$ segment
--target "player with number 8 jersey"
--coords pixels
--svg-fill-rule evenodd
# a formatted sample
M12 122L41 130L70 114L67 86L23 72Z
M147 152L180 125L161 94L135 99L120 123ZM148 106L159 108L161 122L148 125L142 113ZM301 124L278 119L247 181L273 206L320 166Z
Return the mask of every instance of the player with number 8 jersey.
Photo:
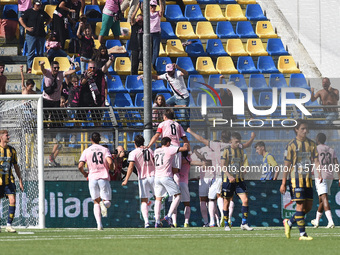
M109 170L113 168L113 163L112 156L109 150L103 146L99 145L100 139L100 133L94 132L91 137L92 145L88 148L84 150L79 160L78 170L85 176L83 177L88 177L89 183L89 189L91 197L94 202L94 214L97 224L97 230L103 230L101 216L106 217L107 215L107 210L111 205L112 192L111 191L110 181ZM84 172L84 168L86 162L88 167L88 172Z

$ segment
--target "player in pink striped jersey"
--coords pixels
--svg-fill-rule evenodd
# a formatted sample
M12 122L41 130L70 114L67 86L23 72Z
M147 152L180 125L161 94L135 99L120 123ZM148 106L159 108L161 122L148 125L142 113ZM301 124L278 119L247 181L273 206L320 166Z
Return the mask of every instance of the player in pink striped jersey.
M99 145L101 139L99 133L95 132L91 135L92 145L88 148L84 150L79 160L78 170L85 176L83 177L88 177L89 183L89 189L91 197L94 201L94 214L97 224L97 230L103 230L101 216L106 217L107 215L107 210L111 205L112 193L111 189L110 182L109 170L113 168L113 163L112 156L109 150L103 146ZM84 172L84 168L86 162L88 167L88 172Z
M156 222L155 227L157 228L160 224L160 219L161 201L166 191L170 196L174 197L170 207L168 213L163 220L166 220L171 227L173 227L172 218L171 218L174 211L176 210L181 199L181 195L179 187L175 182L173 176L172 163L175 155L179 152L188 151L189 146L186 142L183 147L174 146L170 146L172 140L168 137L163 137L161 141L162 147L155 150L154 154L155 162L155 194L156 198L155 205L155 216Z
M319 222L322 216L324 210L327 218L328 222L327 228L334 228L334 224L328 200L328 196L331 195L330 190L333 180L333 172L339 169L339 164L334 149L329 147L330 146L325 145L326 139L326 135L323 133L319 133L316 138L317 148L320 165L321 174L322 178L322 182L320 182L320 178L318 178L319 171L314 170L315 178L315 184L316 188L319 198L319 206L316 214L316 218L311 221L315 228L319 227ZM339 176L340 177L339 170L338 172ZM340 178L339 180L339 186L340 184Z
M145 149L144 144L144 139L142 135L137 135L134 140L135 146L136 149L130 152L128 157L129 165L125 179L122 183L122 187L126 185L132 173L135 165L138 175L139 194L141 199L141 209L143 217L145 224L145 228L149 228L148 211L148 199L150 195L150 190L154 195L154 178L155 174L154 155L152 149Z

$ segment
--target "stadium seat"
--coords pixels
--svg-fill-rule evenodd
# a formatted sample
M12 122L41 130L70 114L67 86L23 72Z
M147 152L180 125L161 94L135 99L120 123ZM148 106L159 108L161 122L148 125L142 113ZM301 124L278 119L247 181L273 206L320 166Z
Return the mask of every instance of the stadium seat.
M217 0L198 0L197 2L202 5L212 4L216 4L217 2Z
M121 40L107 40L105 44L105 45L107 48L108 49L109 49L115 46L122 46L121 42L119 41ZM112 55L115 57L119 57L128 56L128 53L113 53Z
M138 107L144 107L144 93L137 93L135 97L135 106Z
M258 105L261 106L267 106L271 107L272 105L273 100L273 96L272 92L268 92L270 91L266 92L260 92L259 96Z
M166 5L165 7L165 11L164 15L167 21L173 22L186 21L187 21L187 18L184 17L182 12L179 6L177 5Z
M271 74L269 78L269 87L270 87L274 88L272 87L282 88L287 87L286 79L285 78L283 74Z
M257 36L254 32L253 28L250 21L238 21L236 27L236 34L241 38L257 38Z
M238 58L237 64L237 68L240 74L241 73L257 73L259 72L258 68L257 70L252 59L252 57L244 56L242 56Z
M102 15L102 13L98 5L85 5L84 12L87 17L88 15L88 13L91 12L95 11L99 13L101 15ZM88 18L88 22L90 23L93 22L101 22L102 20L102 18L101 17L99 18Z
M218 57L217 59L216 66L216 70L221 74L237 74L238 72L238 71L235 67L233 61L231 57Z
M268 39L267 44L267 51L271 56L282 55L286 55L290 54L286 51L284 46L280 38L270 38L272 39Z
M180 67L184 69L190 74L197 74L197 71L196 71L191 58L189 57L178 57L176 61L176 64Z
M252 102L254 107L258 106L257 100L255 98L254 94L252 94ZM245 92L243 93L245 102L247 102L248 98L248 92Z
M278 62L278 70L282 73L300 73L300 70L298 69L296 64L292 56L280 56Z
M68 71L70 67L70 62L67 57L56 57L55 56L54 61L57 61L59 63L59 67L60 67L59 71Z
M197 4L197 1L195 0L183 0L183 3L186 5L193 5Z
M114 70L115 72L120 75L129 75L131 72L131 65L130 58L128 57L117 57L116 59L115 57Z
M171 59L169 58L171 57L158 57L156 60L155 64L157 73L160 74L162 74L166 72L166 65L172 63Z
M202 95L206 95L206 99L207 107L212 107L221 106L219 101L216 97L212 98L211 96L206 93L198 93L197 98L197 105L200 106L202 105Z
M117 93L115 98L114 105L112 106L117 107L134 107L134 105L131 98L130 94L126 93Z
M271 90L270 89L267 84L265 77L264 78L263 74L251 74L249 78L249 87L254 88L252 89L256 92L261 91Z
M206 21L199 21L201 22L197 22L196 27L196 34L201 40L201 38L208 39L214 39L219 37L216 35L210 22Z
M174 57L187 56L187 53L185 52L181 42L179 39L171 39L167 40L165 51L169 57Z
M144 87L142 79L137 79L138 75L127 75L126 77L125 86L126 90L130 93L142 93L144 89Z
M216 1L220 4L227 4L225 5L230 4L236 4L237 3L236 0L218 0Z
M95 34L97 38L99 36L102 25L102 22L96 22L95 30ZM112 34L112 30L109 30L109 32L108 36L104 36L105 39L113 39L114 37L113 32Z
M256 4L256 0L237 0L237 3L241 5L242 4L246 5L251 4Z
M45 5L44 10L52 19L53 17L53 13L55 10L57 6L58 5Z
M196 70L201 74L217 74L218 72L215 68L211 58L209 57L198 57L196 61Z
M268 54L264 48L263 44L262 43L261 39L248 39L247 41L246 50L250 56L267 56Z
M107 79L108 93L123 93L127 92L127 91L123 85L123 84L119 75L111 75L112 77L111 79Z
M228 21L220 21L217 23L216 30L216 34L217 34L219 38L223 39L224 38L238 38L238 35L236 35L233 28L231 23Z
M206 88L204 89L208 88L201 84L199 83L205 83L205 81L202 75L189 75L188 80L188 90L192 91L191 92L195 91L193 92L203 91L199 88Z
M204 50L203 46L200 40L199 39L197 40L193 39L195 40L189 40L187 41L192 42L191 44L187 45L185 50L187 54L191 57L207 56L208 55Z
M272 57L270 56L260 56L258 59L257 63L257 67L261 73L278 73L279 71L276 67Z
M211 87L215 87L216 84L226 84L226 83L225 79L222 79L222 83L220 83L220 78L218 78L222 75L218 74L213 74L209 75L208 81L208 85L213 86Z
M224 56L228 56L228 53L226 52L220 39L208 39L206 47L206 52L207 52L209 56L214 57Z
M216 4L209 4L205 6L205 11L204 15L207 20L210 21L226 21L226 17L224 16L220 7L220 5Z
M296 99L296 97L294 93L290 92L289 92L287 93L286 94L286 99ZM282 94L279 95L278 106L281 106L281 97L282 99L281 95Z
M247 19L245 15L244 15L242 10L239 4L228 4L226 7L225 15L228 21L246 21Z
M200 6L196 4L192 4L194 5L186 5L185 8L185 16L190 22L195 21L206 21L206 19L203 15Z
M152 81L152 92L155 93L166 93L170 91L165 87L164 82L163 80L156 80Z
M131 33L131 27L130 23L126 22L120 22L120 26L122 33L119 37L120 40L126 40L130 39Z
M3 19L6 19L18 21L18 5L10 4L6 4L8 5L4 5L3 11L2 15L3 13ZM15 13L16 15L16 16L14 15ZM12 16L13 14L13 18Z
M246 11L245 16L246 16L248 20L253 21L260 21L267 20L266 16L264 15L260 5L258 4L249 4L248 6L247 4Z
M44 61L45 63L44 67L45 69L49 69L50 70L51 68L50 63L47 57L36 57L33 59L32 68L32 74L42 75L41 66L40 68L39 62Z
M247 91L248 87L245 79L243 75L241 74L232 74L229 76L229 80L230 82L234 82L236 86L242 90L243 91Z
M195 39L199 37L195 34L195 33L191 24L191 22L187 21L179 21L181 22L177 22L176 27L176 36L181 39Z
M194 99L192 95L190 93L189 95L189 99L190 99L189 103L189 107L196 107L196 104Z
M161 22L161 38L164 39L177 39L177 37L174 32L170 22Z
M256 25L256 34L257 34L259 38L276 38L278 37L273 28L270 22L271 21L258 21Z
M99 49L99 48L101 45L101 43L99 42L100 41L95 39L94 41L95 45L95 49Z
M159 56L162 57L166 57L167 55L167 54L164 49L163 45L160 41L159 54Z
M248 54L244 49L243 44L241 40L242 39L228 39L226 47L226 52L231 56L247 56Z
M310 90L310 86L308 86L307 81L304 75L305 74L299 73L294 73L290 75L289 86L290 87L295 87L302 88Z

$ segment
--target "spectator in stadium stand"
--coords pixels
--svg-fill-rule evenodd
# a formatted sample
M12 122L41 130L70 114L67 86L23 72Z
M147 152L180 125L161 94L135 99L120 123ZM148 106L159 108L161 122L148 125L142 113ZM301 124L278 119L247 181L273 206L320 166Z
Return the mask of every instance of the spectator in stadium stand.
M33 79L28 79L25 85L25 80L23 70L23 65L20 66L20 67L22 83L22 94L36 94L36 91L33 90L35 85L35 81L34 83Z
M131 50L131 75L138 75L138 70L139 62L142 61L143 41L143 16L142 14L136 15L140 7L140 3L137 8L133 14L132 15L130 24L131 26L131 36L129 45L128 50Z
M32 8L32 1L30 0L18 0L18 20L22 16L25 11ZM22 49L24 44L25 38L25 30L23 26L19 23L19 32L20 30L19 39L20 46Z
M5 94L6 92L6 87L7 77L3 74L5 69L5 64L0 62L0 94Z
M339 90L334 88L330 86L331 84L330 79L326 77L322 79L322 85L323 89L318 91L315 95L314 92L314 88L311 88L311 101L313 102L319 98L320 98L320 101L321 105L330 106L334 106L334 108L324 108L324 113L326 120L326 124L328 125L333 124L333 121L338 119L338 108L339 94Z
M86 64L93 60L90 58L92 58L95 46L94 40L92 34L92 30L89 25L85 26L84 22L80 22L77 33L77 37L79 38L80 42L80 59L81 71L82 75L85 72ZM81 32L84 31L84 33Z
M42 5L41 1L37 0L34 4L33 8L26 10L23 14L19 19L20 24L25 28L26 32L26 38L28 54L27 61L28 73L31 73L32 64L35 56L35 49L37 52L37 56L43 56L44 52L44 46L46 33L45 28L51 21L50 16L42 9Z
M160 11L156 11L157 4L157 0L151 0L150 3L150 31L152 46L153 51L152 58L152 65L155 69L155 63L157 58L159 54L159 50L161 39L161 26L160 28L161 20L162 15L163 17L163 12L162 1L160 1Z
M68 26L70 21L75 27L75 25L79 18L80 8L81 10L81 4L80 0L62 0L56 8L56 9L53 14L53 29L55 33L56 31L56 39L61 42L62 48L64 48L64 45L67 38L69 38L68 31Z

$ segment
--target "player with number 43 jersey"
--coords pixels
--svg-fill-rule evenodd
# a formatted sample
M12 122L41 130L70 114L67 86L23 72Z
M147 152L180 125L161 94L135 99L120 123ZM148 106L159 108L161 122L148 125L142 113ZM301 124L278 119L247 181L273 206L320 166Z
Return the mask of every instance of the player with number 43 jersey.
M94 201L94 214L97 224L97 230L103 230L101 216L106 217L107 215L107 208L111 207L111 202L112 194L110 182L109 170L113 168L113 163L112 156L109 150L103 146L99 145L100 140L100 133L94 132L91 137L92 145L88 148L84 150L79 160L78 170L85 176L83 177L88 177L89 183L89 189L91 197ZM88 172L84 172L84 168L86 162L88 167Z

